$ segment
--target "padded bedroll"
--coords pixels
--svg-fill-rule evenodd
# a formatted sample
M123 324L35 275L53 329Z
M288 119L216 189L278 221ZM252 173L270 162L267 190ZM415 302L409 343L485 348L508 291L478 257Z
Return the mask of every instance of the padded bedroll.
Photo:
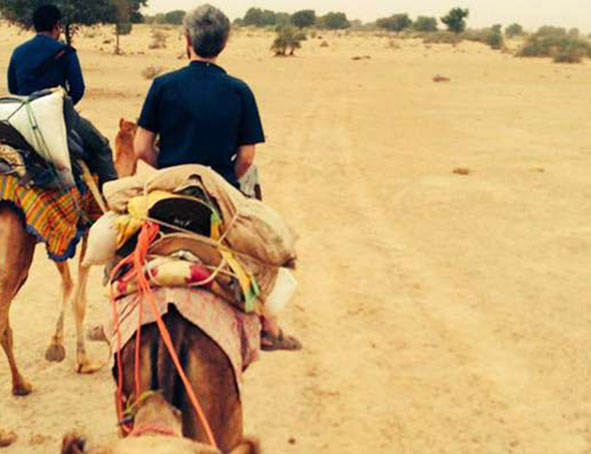
M28 97L12 97L0 99L0 121L5 122L14 127L22 136L32 149L44 159L54 165L63 185L68 188L74 187L75 183L70 156L66 123L64 116L64 91L59 89L44 92Z

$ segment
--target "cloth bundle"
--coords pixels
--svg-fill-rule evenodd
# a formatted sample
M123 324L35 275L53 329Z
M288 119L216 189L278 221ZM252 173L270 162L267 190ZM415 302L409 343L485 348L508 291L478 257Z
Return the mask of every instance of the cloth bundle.
M261 202L247 198L212 170L201 165L185 165L157 171L152 170L104 185L104 194L112 212L91 229L86 265L96 264L117 253L122 256L131 253L138 233L146 221L160 225L160 236L150 246L145 272L155 287L177 286L202 286L247 312L259 310L273 290L280 267L296 265L295 235L276 212ZM136 290L134 284L123 280L115 284L116 296L128 294Z

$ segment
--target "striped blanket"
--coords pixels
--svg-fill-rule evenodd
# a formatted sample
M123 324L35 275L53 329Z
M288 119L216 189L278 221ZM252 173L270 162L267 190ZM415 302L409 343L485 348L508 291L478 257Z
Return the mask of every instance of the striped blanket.
M45 243L49 259L59 262L72 258L76 252L76 247L81 238L89 228L102 214L99 209L90 192L73 188L65 192L54 190L48 190L36 187L27 187L19 185L19 178L11 175L0 175L0 203L5 202L18 209L24 216L27 232L36 237L39 242Z

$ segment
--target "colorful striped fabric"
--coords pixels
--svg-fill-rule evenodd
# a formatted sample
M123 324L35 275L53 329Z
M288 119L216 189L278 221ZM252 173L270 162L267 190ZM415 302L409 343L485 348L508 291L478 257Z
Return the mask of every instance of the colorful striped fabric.
M11 175L0 175L0 202L7 202L18 209L24 214L27 232L35 236L38 241L45 243L49 259L60 262L71 258L75 256L77 244L89 228L102 214L89 191L82 193L74 187L67 192L43 189L38 187L28 187L19 185L19 178Z

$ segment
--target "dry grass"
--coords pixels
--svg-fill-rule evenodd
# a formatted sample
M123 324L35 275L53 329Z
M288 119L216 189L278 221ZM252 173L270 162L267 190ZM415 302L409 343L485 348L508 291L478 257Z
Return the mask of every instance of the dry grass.
M142 76L146 79L148 80L152 80L163 72L163 68L164 67L151 65L147 67L142 71Z

